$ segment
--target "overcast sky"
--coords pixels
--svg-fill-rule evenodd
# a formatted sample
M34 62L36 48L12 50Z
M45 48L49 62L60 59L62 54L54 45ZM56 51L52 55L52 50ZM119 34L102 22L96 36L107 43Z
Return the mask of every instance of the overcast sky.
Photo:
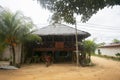
M77 22L78 29L89 32L91 35L92 36L88 38L91 39L95 38L97 39L96 42L104 42L109 43L114 39L119 39L120 41L120 6L116 6L112 8L106 8L102 10L100 10L97 14L93 15L91 19L86 23L80 23L79 16L78 19L78 24ZM34 0L0 0L0 5L3 7L9 8L11 11L16 12L18 10L22 12L25 16L31 17L33 21L38 27L39 28L40 28L49 24L49 19L51 15L51 13L47 10L42 9L40 5L40 4L36 3L38 2Z

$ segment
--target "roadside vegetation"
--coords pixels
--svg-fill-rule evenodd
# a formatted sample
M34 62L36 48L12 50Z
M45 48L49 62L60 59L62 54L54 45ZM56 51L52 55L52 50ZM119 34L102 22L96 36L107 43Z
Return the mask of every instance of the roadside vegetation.
M96 54L92 54L92 56L95 56L103 58L109 59L117 61L120 61L120 53L117 53L116 56L112 56L102 55Z
M93 52L94 54L97 47L97 44L95 43L95 39L91 40L85 40L81 43L80 44L82 48L81 55L80 59L82 59L80 63L81 63L82 66L86 66L87 64L87 66L92 64L91 59L91 55Z

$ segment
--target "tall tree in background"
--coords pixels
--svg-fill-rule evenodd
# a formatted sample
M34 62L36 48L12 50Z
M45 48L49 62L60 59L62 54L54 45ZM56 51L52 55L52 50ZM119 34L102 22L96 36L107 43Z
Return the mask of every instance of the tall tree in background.
M112 43L120 43L120 40L116 39L113 39Z
M100 9L104 9L104 7L112 7L116 5L120 5L120 0L36 0L41 4L43 8L47 8L49 10L53 13L53 17L52 19L56 22L61 21L59 20L63 20L68 23L75 24L75 18L74 14L80 15L82 16L81 21L84 22L88 21L91 17L92 15L97 13Z
M15 49L16 45L23 43L26 39L30 37L30 35L34 35L32 34L31 33L31 29L32 29L34 25L31 19L27 17L26 17L22 14L20 12L16 12L15 14L11 12L12 11L5 9L7 10L5 10L1 12L0 13L0 37L1 41L10 46L12 51L13 59L13 65L17 64L16 63L15 60L15 56L16 54Z
M100 44L99 42L98 47L100 46L103 46L107 43L103 42L101 43Z

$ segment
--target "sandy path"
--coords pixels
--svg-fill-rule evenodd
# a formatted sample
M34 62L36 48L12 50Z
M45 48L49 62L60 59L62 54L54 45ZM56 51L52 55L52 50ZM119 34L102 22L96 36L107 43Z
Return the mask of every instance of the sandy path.
M102 58L96 57L92 57L92 62L96 64L96 66L90 67L77 67L73 64L54 64L49 67L45 67L45 65L43 64L37 64L27 65L21 66L23 67L17 70L0 70L0 80L120 80L120 62L110 60Z

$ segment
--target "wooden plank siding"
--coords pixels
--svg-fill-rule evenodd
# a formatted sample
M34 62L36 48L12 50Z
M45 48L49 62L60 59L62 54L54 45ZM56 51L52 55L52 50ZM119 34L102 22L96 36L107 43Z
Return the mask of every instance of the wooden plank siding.
M68 45L63 42L55 42L55 44L53 43L50 44L46 47L44 47L40 46L33 49L35 51L74 51L75 50L75 46L69 46L70 44L69 42L69 45ZM49 45L54 45L52 46ZM72 44L71 43L71 45L72 45ZM49 46L50 46L50 47L49 48Z

